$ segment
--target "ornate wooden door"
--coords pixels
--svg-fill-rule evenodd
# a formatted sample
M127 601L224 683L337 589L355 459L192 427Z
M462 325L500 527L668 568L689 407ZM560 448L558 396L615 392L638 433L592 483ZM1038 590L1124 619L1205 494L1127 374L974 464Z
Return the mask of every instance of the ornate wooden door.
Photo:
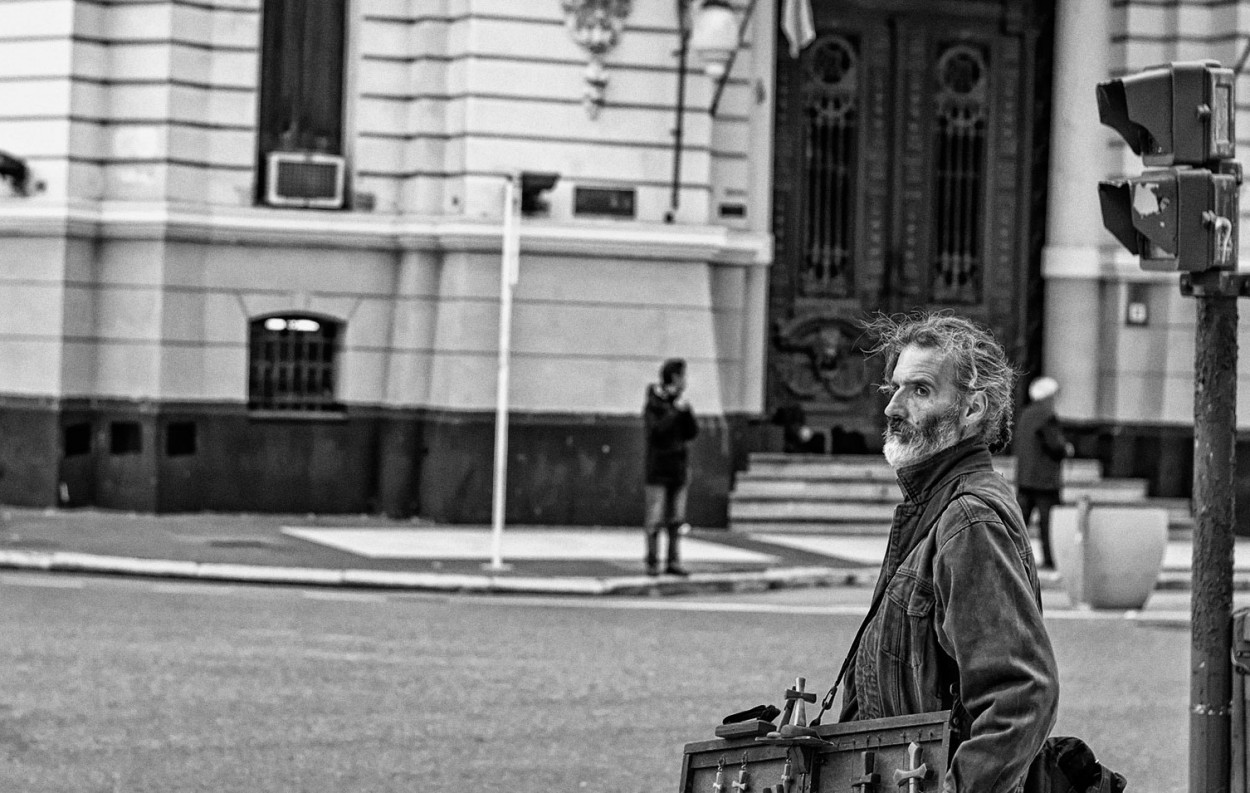
M770 287L769 408L800 402L814 426L859 434L869 449L880 448L880 361L866 357L860 323L869 313L948 308L988 325L1015 356L1024 354L1024 290L1028 269L1030 125L1032 31L1027 28L1032 15L1024 2L905 3L813 0L818 38L793 60L781 39L778 46L774 188L776 254Z

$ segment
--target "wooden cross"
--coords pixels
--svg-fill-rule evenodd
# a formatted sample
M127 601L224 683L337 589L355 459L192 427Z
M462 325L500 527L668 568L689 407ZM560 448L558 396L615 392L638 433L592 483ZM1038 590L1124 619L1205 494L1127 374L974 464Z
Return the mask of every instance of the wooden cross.
M725 786L724 781L724 775L725 757L722 755L719 759L715 779L712 788L715 793L724 793Z
M749 788L749 784L747 766L747 758L744 752L741 768L737 780L732 783L732 787L735 793L745 793Z
M790 723L796 726L805 727L807 723L804 702L815 703L817 698L815 693L809 693L805 691L805 678L797 677L795 688L786 690L785 695L788 714L792 709L793 717Z
M895 770L893 774L895 785L901 787L905 781L908 786L908 793L919 793L921 781L926 778L928 771L927 764L920 762L922 751L921 747L914 741L908 745L907 750L910 768Z
M788 793L790 785L793 780L792 763L789 754L787 754L781 776L780 784L777 793Z
M880 774L874 773L875 765L875 752L871 751L866 751L861 753L861 758L863 770L863 774L852 779L852 787L859 793L870 793L876 786L880 780Z

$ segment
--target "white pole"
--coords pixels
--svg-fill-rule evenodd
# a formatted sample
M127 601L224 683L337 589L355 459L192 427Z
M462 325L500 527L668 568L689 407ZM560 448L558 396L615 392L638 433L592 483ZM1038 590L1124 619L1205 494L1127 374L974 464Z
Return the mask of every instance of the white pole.
M519 277L520 221L518 190L520 176L516 174L509 178L505 186L503 213L503 233L500 290L498 366L492 516L492 558L488 569L505 571L509 566L504 564L502 557L502 542L505 517L511 329L513 293Z

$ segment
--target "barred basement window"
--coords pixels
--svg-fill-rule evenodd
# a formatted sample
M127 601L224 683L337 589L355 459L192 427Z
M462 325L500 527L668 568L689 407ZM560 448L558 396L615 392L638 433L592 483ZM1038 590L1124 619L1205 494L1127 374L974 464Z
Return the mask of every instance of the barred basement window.
M307 411L317 412L340 411L342 407L335 399L337 355L343 324L325 318L297 315L257 318L250 323L250 353L249 408L255 410Z

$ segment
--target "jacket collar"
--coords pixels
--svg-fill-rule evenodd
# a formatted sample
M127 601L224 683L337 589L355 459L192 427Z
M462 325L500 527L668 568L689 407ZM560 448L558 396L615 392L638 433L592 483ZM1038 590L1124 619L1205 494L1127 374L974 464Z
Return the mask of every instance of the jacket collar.
M899 469L896 474L906 501L921 503L925 501L945 483L956 476L978 471L993 471L992 458L986 445L980 439L973 437L959 442L923 460Z

